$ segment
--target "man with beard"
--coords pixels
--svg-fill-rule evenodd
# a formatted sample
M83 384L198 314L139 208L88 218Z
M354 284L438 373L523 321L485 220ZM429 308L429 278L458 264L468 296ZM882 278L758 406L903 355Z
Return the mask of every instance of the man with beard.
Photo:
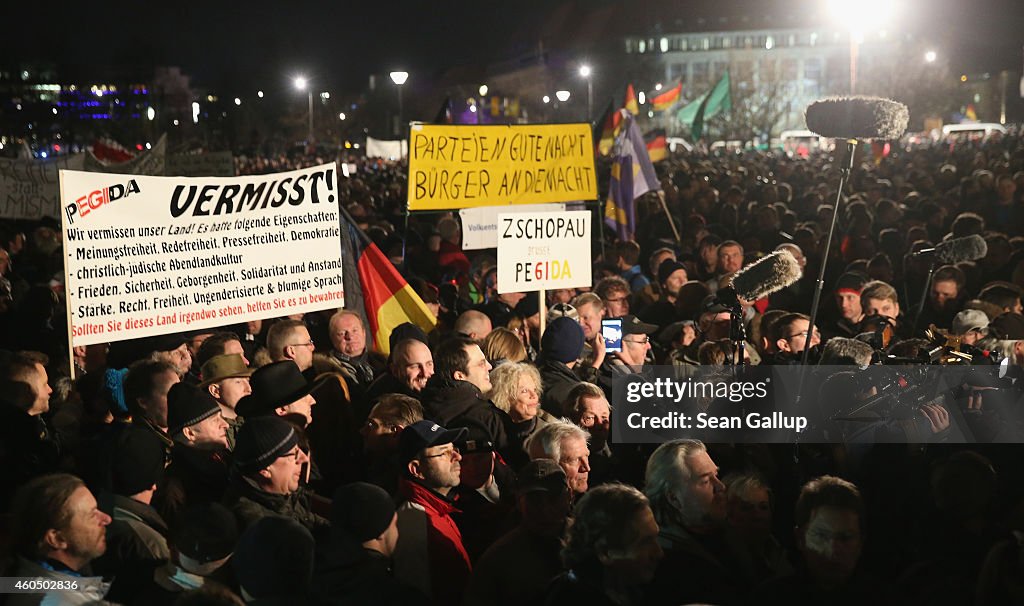
M934 324L937 328L949 329L956 314L962 309L965 298L965 291L966 277L963 271L954 265L945 265L938 268L934 273L928 295L927 302L917 323L918 328L923 330Z
M463 441L468 431L464 428L449 430L425 419L407 427L400 435L400 462L403 466L398 491L404 501L398 510L398 532L402 539L394 554L396 577L428 596L437 604L460 604L471 569L470 560L463 543L462 535L451 516L455 509L449 493L461 483L461 453L455 444Z
M661 263L658 272L658 282L661 287L661 296L658 301L649 306L639 314L640 319L645 322L654 324L663 328L676 320L676 302L679 294L679 290L688 280L687 270L683 264L673 260L666 260Z
M79 589L73 593L41 590L36 594L16 594L8 597L7 604L17 606L45 603L77 604L96 603L102 600L111 586L100 578L91 576L90 563L106 551L106 528L112 519L100 510L93 495L80 479L68 474L54 474L37 477L21 487L14 499L11 528L14 549L18 557L15 575L78 585Z
M675 440L661 445L651 456L647 464L645 489L660 529L659 542L666 554L651 583L650 603L672 605L697 602L729 605L737 603L753 580L754 568L746 552L727 537L725 524L727 513L726 486L718 479L718 469L702 442L694 440Z

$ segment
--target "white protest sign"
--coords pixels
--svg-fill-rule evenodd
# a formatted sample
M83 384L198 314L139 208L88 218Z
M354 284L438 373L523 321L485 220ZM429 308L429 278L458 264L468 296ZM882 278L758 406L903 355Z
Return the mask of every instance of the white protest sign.
M44 216L60 217L59 184L59 171L63 169L81 170L84 165L85 154L76 154L49 160L21 159L0 159L0 217L8 219L38 219Z
M498 244L498 213L517 213L565 212L567 204L561 203L552 204L493 206L478 207L461 209L459 213L462 224L462 250L474 250L496 248Z
M408 154L408 145L406 140L381 140L367 137L366 148L366 156L369 158L383 158L397 160L407 156Z
M286 173L233 178L182 178L61 171L61 193L67 296L73 345L84 345L193 330L344 306L336 166L330 164Z
M560 289L591 285L591 213L587 211L572 211L561 213L499 213L498 218L498 287L500 292L530 292L545 289Z
M165 171L166 176L210 177L229 177L235 175L234 160L231 152L227 151L196 154L172 154L167 156Z

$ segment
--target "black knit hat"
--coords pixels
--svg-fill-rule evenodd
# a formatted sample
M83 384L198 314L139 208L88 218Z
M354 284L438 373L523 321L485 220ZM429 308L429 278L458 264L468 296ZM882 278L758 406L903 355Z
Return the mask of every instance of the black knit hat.
M396 509L393 501L388 493L378 486L363 482L356 482L338 488L334 494L331 519L332 529L341 533L360 543L379 537L388 529L394 517Z
M667 259L660 264L658 271L658 284L665 284L666 280L676 271L681 270L686 271L686 267L681 263L676 260L671 259Z
M540 309L539 305L540 305L539 297L534 293L527 293L517 304L514 309L515 314L524 319L531 317L539 313Z
M159 482L164 472L166 455L163 443L156 434L145 428L129 426L125 428L117 439L112 467L112 488L114 493L123 496L131 496L149 489Z
M242 534L232 559L237 580L241 588L255 599L302 595L308 590L312 576L315 543L310 531L292 518L274 515L269 515L258 520Z
M294 427L283 419L272 416L265 416L247 419L237 434L234 456L235 465L243 474L250 474L266 468L278 458L286 454L298 444L298 437Z
M239 532L235 516L224 506L218 503L203 503L184 509L174 540L174 545L181 554L201 564L223 559L232 554L239 537Z
M584 332L578 322L567 317L559 317L549 323L543 335L541 349L542 353L546 358L567 364L577 360L583 349L584 343Z
M168 426L168 434L172 436L183 429L189 427L217 414L221 410L218 404L208 392L186 382L179 382L171 386L167 396L168 406L167 418Z
M863 290L863 286L869 281L868 277L858 272L848 272L841 275L838 280L835 289L836 292L845 291L850 291L858 294Z
M390 350L393 351L398 343L404 340L410 339L414 339L428 345L428 338L422 328L417 325L410 322L406 322L399 325L393 329L389 337L389 342Z

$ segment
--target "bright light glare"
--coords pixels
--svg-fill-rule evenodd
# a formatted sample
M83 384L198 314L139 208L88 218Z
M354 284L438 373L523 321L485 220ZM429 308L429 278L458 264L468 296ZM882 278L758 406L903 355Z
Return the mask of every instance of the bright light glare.
M584 78L588 78L592 72L591 67L585 64L579 67L579 75Z
M564 90L560 90L555 93L556 98L561 102L567 102L571 95L570 91Z
M546 95L544 95L542 99L543 103L548 104L550 101L550 96Z
M347 117L345 113L343 112L341 113L339 113L339 120L340 120L344 121L346 118Z
M937 55L935 51L928 50L925 54L925 61L929 63L932 63L936 61Z
M404 84L408 79L409 73L404 71L395 71L389 73L390 77L395 84L400 86Z
M489 89L487 85L486 84L479 86L479 94L482 98L482 96L486 96Z
M862 33L875 30L889 22L893 8L893 0L829 0L829 10L838 23L850 31Z
M153 121L155 118L156 113L154 109L155 108L149 107L146 112L148 120Z
M236 106L240 106L241 104L241 99L237 97L233 99Z
M293 83L296 89L301 90L305 90L308 83L307 79L303 76L299 76L293 79Z
M646 100L646 96L644 91L640 91L638 94L638 101L640 105L641 105L645 104Z
M257 96L262 99L264 96L264 92L261 90L257 92Z

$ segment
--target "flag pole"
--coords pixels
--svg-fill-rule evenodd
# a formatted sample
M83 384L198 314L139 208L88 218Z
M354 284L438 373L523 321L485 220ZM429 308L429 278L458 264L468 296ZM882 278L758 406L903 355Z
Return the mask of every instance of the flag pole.
M659 189L657 192L661 207L668 221L674 235L675 241L677 245L681 246L681 238L673 218L668 209L665 196L664 191Z
M539 335L542 339L546 326L547 315L546 300L546 289L543 288L538 291L539 303L540 324Z

